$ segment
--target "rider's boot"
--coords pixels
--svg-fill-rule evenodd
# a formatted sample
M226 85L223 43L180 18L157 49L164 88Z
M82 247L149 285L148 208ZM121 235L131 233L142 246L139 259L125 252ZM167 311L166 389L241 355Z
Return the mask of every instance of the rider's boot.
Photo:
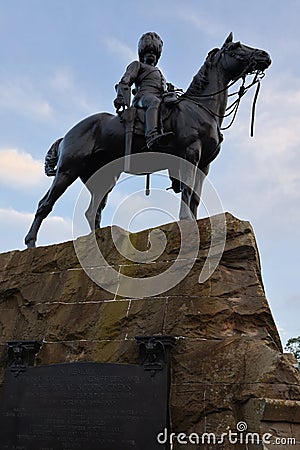
M158 111L159 105L151 105L146 111L146 128L145 132L146 138L146 144L148 149L152 149L157 146L165 144L169 137L174 134L172 132L166 133L158 133Z

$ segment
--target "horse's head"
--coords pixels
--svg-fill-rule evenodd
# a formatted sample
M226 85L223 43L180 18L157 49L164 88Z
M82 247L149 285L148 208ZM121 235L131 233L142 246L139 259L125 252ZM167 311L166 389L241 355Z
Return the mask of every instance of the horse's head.
M240 43L241 42L233 42L233 35L231 32L220 50L220 54L224 70L228 73L229 81L245 75L257 72L262 72L269 67L271 63L271 59L269 54L263 50L253 48Z

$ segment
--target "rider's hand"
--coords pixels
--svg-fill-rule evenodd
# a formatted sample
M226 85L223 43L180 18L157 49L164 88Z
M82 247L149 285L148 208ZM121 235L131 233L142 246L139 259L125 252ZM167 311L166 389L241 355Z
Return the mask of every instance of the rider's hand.
M117 96L114 101L113 104L114 102L114 106L118 112L120 109L125 107L125 103L123 97Z
M174 92L175 90L175 86L171 83L168 82L166 83L167 87L167 92Z

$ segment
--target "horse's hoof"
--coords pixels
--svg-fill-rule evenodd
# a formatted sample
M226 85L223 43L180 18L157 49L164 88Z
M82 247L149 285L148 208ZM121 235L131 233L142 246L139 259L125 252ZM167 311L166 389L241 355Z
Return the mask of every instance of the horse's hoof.
M28 248L34 248L36 247L35 240L33 239L25 239L25 244L27 247Z

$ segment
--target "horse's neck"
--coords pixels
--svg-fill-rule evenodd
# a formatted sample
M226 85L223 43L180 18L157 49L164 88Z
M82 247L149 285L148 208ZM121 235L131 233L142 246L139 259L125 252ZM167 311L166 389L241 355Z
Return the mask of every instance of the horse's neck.
M228 95L227 87L228 81L223 71L216 67L207 70L205 74L202 67L193 79L185 95L187 97L209 109L211 112L215 113L215 117L218 123L221 125L223 116L224 116L226 108Z

